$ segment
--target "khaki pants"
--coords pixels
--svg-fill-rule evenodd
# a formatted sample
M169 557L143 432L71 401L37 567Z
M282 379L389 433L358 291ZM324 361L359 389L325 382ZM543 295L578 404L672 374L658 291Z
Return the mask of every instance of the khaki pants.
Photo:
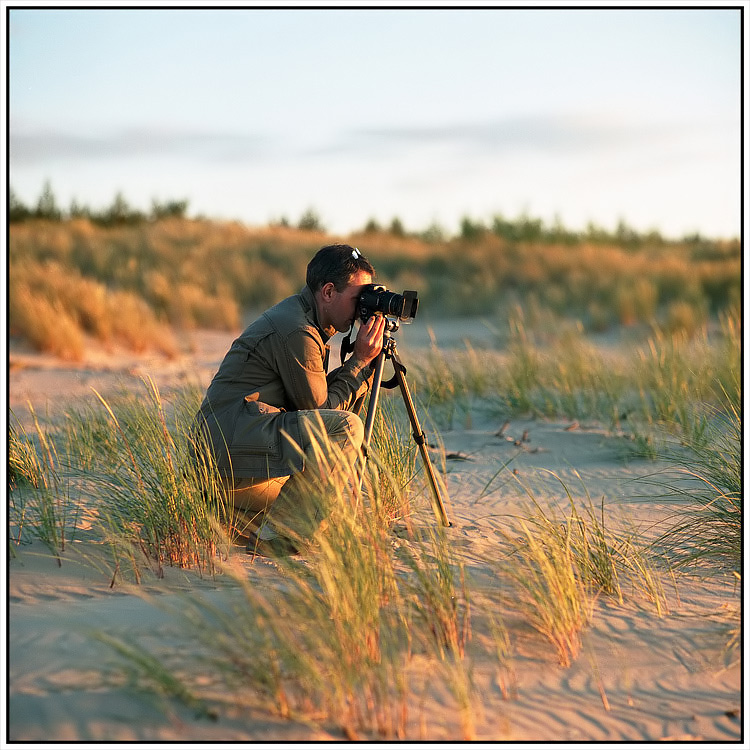
M237 532L244 536L267 523L275 533L296 539L309 539L327 514L327 506L351 477L354 464L359 455L364 436L364 427L361 419L352 412L340 410L299 411L299 422L303 445L298 446L305 456L305 465L302 471L291 475L272 478L237 478L224 480L228 495L237 513L235 522Z

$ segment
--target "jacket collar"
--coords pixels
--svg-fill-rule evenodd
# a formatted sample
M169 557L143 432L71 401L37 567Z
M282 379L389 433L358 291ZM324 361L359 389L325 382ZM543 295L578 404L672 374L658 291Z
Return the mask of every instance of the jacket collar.
M314 295L310 288L306 284L299 294L302 302L302 306L307 318L312 322L322 335L324 343L328 341L336 332L335 328L331 326L326 329L322 328L318 319L318 313Z

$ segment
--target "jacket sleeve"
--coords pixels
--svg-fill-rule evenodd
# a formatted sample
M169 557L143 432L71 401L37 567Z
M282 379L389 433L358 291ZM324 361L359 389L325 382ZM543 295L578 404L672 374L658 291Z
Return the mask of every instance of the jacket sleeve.
M285 390L293 408L300 410L313 409L350 409L366 389L372 369L351 357L327 379L324 366L325 346L312 332L303 329L291 332L283 339L282 350L279 354L278 371L282 379Z

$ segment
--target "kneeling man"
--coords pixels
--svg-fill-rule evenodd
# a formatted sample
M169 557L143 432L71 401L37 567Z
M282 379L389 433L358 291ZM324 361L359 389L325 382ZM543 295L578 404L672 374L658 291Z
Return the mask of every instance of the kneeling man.
M348 245L332 245L321 248L307 266L306 285L300 293L285 299L262 314L233 343L210 384L196 419L211 449L233 505L247 518L248 553L291 554L312 534L325 511L309 487L325 485L332 470L353 464L363 442L364 428L358 415L372 375L371 364L382 349L385 319L378 314L360 326L351 356L337 369L328 374L329 340L336 332L348 332L357 317L357 303L362 287L373 282L374 268L358 250Z

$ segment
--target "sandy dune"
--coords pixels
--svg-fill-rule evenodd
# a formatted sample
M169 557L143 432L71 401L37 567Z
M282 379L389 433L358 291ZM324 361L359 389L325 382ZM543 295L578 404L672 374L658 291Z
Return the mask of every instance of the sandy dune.
M567 670L559 667L551 646L524 622L510 620L514 645L512 696L504 699L493 664L476 663L474 676L479 700L476 730L477 740L535 741L682 742L738 743L742 735L741 666L725 661L727 613L739 606L739 595L730 579L681 578L667 589L671 612L660 619L649 605L600 600L580 656ZM171 569L163 580L146 582L136 593L123 586L110 588L108 578L85 561L93 541L83 536L66 551L61 567L37 544L23 547L8 566L8 738L11 742L92 741L279 741L343 739L335 728L282 720L240 702L215 719L195 716L189 709L134 691L108 675L112 652L90 637L91 630L133 636L145 645L169 638L175 622L148 597L164 604L177 601L181 592L197 592L219 603L233 596L232 583ZM515 420L498 436L498 423L476 414L469 425L440 434L447 454L448 511L455 525L448 531L468 574L476 611L493 589L498 540L509 515L523 511L530 491L538 501L550 504L565 499L563 483L579 498L587 491L597 504L604 498L608 519L631 523L647 534L671 512L639 479L655 469L651 462L622 460L622 445L598 425ZM10 407L25 420L28 400L40 414L53 414L75 399L89 397L92 386L105 393L136 384L141 374L150 374L161 388L193 382L205 388L230 340L225 334L195 333L187 354L172 361L110 352L72 366L11 346L9 376ZM416 706L409 716L409 738L435 740L461 739L452 699L435 689L421 708ZM278 573L270 561L249 559L239 547L235 562L258 585ZM487 636L481 618L474 626L475 639ZM429 683L416 660L414 682ZM511 470L491 481L506 460Z

